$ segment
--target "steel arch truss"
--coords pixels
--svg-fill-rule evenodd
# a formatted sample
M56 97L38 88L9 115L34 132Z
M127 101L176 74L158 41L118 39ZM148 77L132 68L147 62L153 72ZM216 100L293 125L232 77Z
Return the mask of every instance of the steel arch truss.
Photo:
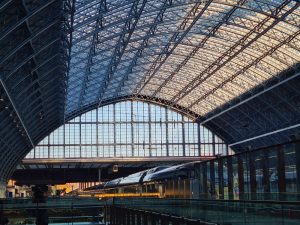
M300 117L297 107L286 98L278 97L280 102L293 110L293 116L286 118L275 104L259 96L250 108L238 107L238 114L232 113L236 124L230 124L230 119L215 118L215 115L234 103L255 94L257 90L264 90L281 81L287 78L282 72L288 70L297 71L297 65L300 61L300 2L293 0L234 0L230 1L220 0L193 1L187 0L129 0L125 1L102 0L76 1L75 6L74 23L67 97L65 114L67 119L87 109L120 99L134 98L166 103L170 106L199 120L218 131L232 143L248 138L254 134L236 128L234 137L229 136L229 127L233 129L245 118L254 126L253 132L261 133L268 132L271 126L273 130L295 123L294 116ZM257 119L248 115L251 110L256 111L255 104L269 107L269 112L278 119L269 118L268 114L258 113ZM228 124L228 132L224 128ZM271 95L277 94L273 90Z
M241 151L248 148L255 149L264 146L270 146L276 143L282 143L290 140L299 139L300 137L300 69L289 71L281 75L282 80L274 79L269 82L273 85L267 88L271 84L267 84L263 87L260 87L228 103L222 107L212 112L205 118L199 119L199 122L206 126L216 133L224 138L231 147L237 151Z
M299 84L300 40L300 0L51 0L5 0L0 2L0 127L1 159L12 152L7 163L0 166L0 170L11 171L19 153L21 157L44 137L68 119L86 110L120 99L142 99L167 105L189 115L216 131L230 143L240 146L242 140L252 138L251 133L237 127L250 123L257 135L295 126L299 118L299 89L294 85ZM292 77L289 82L275 86ZM288 70L289 76L281 73ZM283 91L282 95L276 91Z
M215 109L270 79L300 61L299 20L299 1L269 1L247 0L225 1L221 0L193 1L158 0L154 1L113 1L95 0L90 2L76 1L75 7L73 40L66 112L66 115L87 105L122 96L139 95L163 99L191 110L199 115L204 116Z
M27 151L48 133L52 129L60 124L64 122L64 107L66 87L66 79L70 47L70 35L72 8L72 3L64 0L43 0L39 1L29 0L4 0L0 5L0 122L0 155L1 161L0 174L8 176L14 168L17 163L26 155Z

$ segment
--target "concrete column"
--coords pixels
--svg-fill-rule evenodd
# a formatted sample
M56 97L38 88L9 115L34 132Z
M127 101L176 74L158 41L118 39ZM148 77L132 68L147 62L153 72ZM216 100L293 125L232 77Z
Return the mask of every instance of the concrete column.
M6 182L0 181L0 198L5 198L6 196Z

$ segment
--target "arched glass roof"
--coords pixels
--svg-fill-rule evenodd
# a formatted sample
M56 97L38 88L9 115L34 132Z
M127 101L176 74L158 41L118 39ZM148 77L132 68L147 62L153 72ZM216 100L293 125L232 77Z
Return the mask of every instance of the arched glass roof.
M144 96L167 100L173 105L177 104L203 116L248 91L278 75L283 71L292 67L300 61L299 46L300 41L299 37L300 13L298 1L270 0L266 1L252 0L235 0L181 1L172 0L138 1L125 1L105 0L82 1L76 0L75 5L71 59L68 86L66 114L79 110L84 107L95 103L100 105L103 101L122 96Z
M142 100L158 103L177 110L206 126L221 137L236 150L244 150L247 146L258 147L285 141L300 131L300 68L300 2L295 0L101 0L3 0L0 4L0 144L0 159L5 158L5 163L0 165L0 173L9 174L20 159L34 146L51 132L71 119L83 113L107 104L128 99Z

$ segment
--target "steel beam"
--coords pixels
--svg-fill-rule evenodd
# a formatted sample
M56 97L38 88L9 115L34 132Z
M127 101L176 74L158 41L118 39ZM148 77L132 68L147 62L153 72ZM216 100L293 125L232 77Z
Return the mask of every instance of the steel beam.
M3 0L1 4L0 2L0 11L3 9L13 1L14 0Z
M228 83L233 81L236 77L242 74L247 70L253 66L257 64L261 61L267 56L272 55L277 49L281 47L286 43L290 42L300 34L300 30L298 30L298 31L291 35L283 41L278 44L267 51L259 57L239 71L232 76L228 78L215 87L211 90L202 96L197 100L189 105L187 108L191 108L195 105L209 96L213 94L218 90Z
M300 127L300 124L295 124L297 125L294 125L280 129L270 132L260 135L253 137L243 140L233 143L229 144L228 146L230 147L240 144L251 141L257 139L271 135L279 133L285 131Z
M171 6L172 5L172 1L168 0L165 0L162 7L153 22L147 33L143 39L143 41L141 45L136 52L129 66L128 67L126 72L122 79L119 83L119 85L116 90L114 97L118 96L118 95L121 91L122 87L126 84L125 83L127 79L128 81L129 75L132 71L134 66L136 66L137 62L137 61L142 55L145 48L147 48L147 47L149 43L149 39L154 36L155 36L156 31L160 21L163 21L164 14L167 8Z
M39 30L39 31L34 34L30 34L32 35L30 37L26 39L12 50L6 55L5 56L5 57L1 59L0 64L0 65L2 64L8 59L12 56L28 43L32 42L32 40L36 38L44 32L46 31L54 25L58 23L60 21L58 20L54 20L54 21L43 28Z
M223 54L209 66L203 71L187 85L183 88L184 92L181 92L175 95L171 100L172 104L177 104L180 100L187 96L188 94L214 74L218 71L234 58L238 55L248 47L273 28L280 22L289 15L295 10L299 7L300 3L297 3L292 7L286 11L284 13L281 17L274 20L270 25L265 28L264 25L278 16L284 8L287 5L292 1L286 1L277 8L273 10L272 16L267 17L260 22L255 27L232 46ZM253 34L257 35L253 38L252 36ZM236 50L239 46L243 46L237 50Z
M111 60L108 68L106 71L106 73L104 85L101 86L98 93L97 97L100 105L102 101L104 95L119 64L126 48L128 44L134 30L137 24L146 4L147 0L141 0L141 4L139 7L140 1L140 0L133 3L128 16L131 19L128 21L126 21L124 26L125 32L120 37L116 46L114 50L113 56Z
M52 41L48 43L40 49L37 52L30 55L24 60L20 63L11 71L6 75L4 76L9 77L16 72L30 60L38 54L50 47L57 42L60 41L60 38L57 38Z
M98 32L96 31L98 28L99 27L103 27L102 21L103 19L103 13L104 15L106 11L107 12L106 4L106 0L101 0L99 4L97 16L95 26L93 33L93 37L89 46L88 56L84 59L87 61L84 71L85 70L81 87L80 95L78 105L79 108L82 104L83 98L85 93L86 83L87 83L90 72L90 70L94 63L93 62L93 58L95 54L97 43L98 45Z
M5 83L3 81L1 77L0 78L0 82L6 94L6 95L8 98L18 118L18 119L20 122L24 130L27 137L30 142L31 146L34 147L34 143L29 132L28 131L26 126L23 120L23 119L20 114L19 111L16 106L7 88Z
M49 0L43 2L45 2L45 3L33 11L28 14L24 17L17 21L14 25L4 32L0 37L0 41L1 41L9 34L14 30L20 26L22 24L32 17L36 15L36 14L40 12L47 7L56 1L56 0Z
M231 10L227 13L225 15L222 19L214 28L210 30L209 34L206 34L205 38L203 38L186 58L178 65L176 67L172 73L171 74L159 87L152 95L152 97L156 96L161 90L169 81L173 79L173 78L181 69L183 67L187 64L189 60L193 58L198 52L207 42L210 38L210 37L215 36L216 32L219 30L222 25L228 21L231 16L238 8L244 4L246 0L241 0L235 4Z
M166 61L172 54L173 51L177 48L179 44L186 36L195 24L199 19L205 12L213 0L208 0L205 4L201 9L202 3L196 3L193 8L189 11L186 17L179 26L178 31L173 34L168 43L163 49L160 54L152 65L140 83L138 84L133 92L133 94L137 95L141 94L141 92L146 85L148 84L151 79L162 66ZM199 12L197 11L200 10Z
M207 160L208 160L216 158L212 156L206 156L198 157L200 156L192 157L187 157L189 156L181 157L164 156L160 157L112 157L90 158L76 158L54 159L30 159L26 158L22 160L23 165L30 164L60 164L81 163L94 163L98 164L109 163L118 163L135 164L139 162L145 163L146 162L187 162Z
M127 96L123 96L106 100L101 103L100 107L114 103L129 100L138 100L155 104L157 105L166 106L170 108L177 112L181 113L189 118L194 121L200 116L194 112L187 109L179 105L175 105L171 107L170 107L171 103L171 102L168 101L160 98L151 98L148 96L141 95L137 96L129 95L125 95ZM94 104L87 105L77 110L71 112L66 115L66 121L68 121L80 115L93 109L95 109L99 107L98 103L92 103Z
M249 102L249 101L254 99L254 98L258 97L263 94L281 85L286 83L291 80L300 76L300 73L296 73L296 74L290 77L285 79L270 87L269 87L258 93L253 95L250 97L228 108L208 118L203 119L203 121L200 121L202 120L198 118L199 121L202 125L216 118L233 109L245 103Z

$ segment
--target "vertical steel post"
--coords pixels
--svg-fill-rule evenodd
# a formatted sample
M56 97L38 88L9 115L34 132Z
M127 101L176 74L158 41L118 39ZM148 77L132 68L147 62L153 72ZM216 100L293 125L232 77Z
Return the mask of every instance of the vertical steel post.
M249 153L249 164L250 180L250 192L251 192L250 194L251 200L255 200L256 198L256 190L257 186L256 179L256 171L254 158L254 154L252 153L253 152Z
M97 108L96 111L96 124L95 122L96 126L96 146L97 151L96 154L98 159L100 155L99 154L99 125L98 120L99 122L98 114L99 108Z
M209 160L210 172L210 179L211 187L210 191L211 193L211 197L215 198L216 194L215 185L215 173L214 162L212 159L210 162Z
M220 199L224 199L224 185L223 170L223 158L219 158L218 161L218 174L219 190L219 197Z
M197 146L198 144L198 154L200 158L202 156L201 147L201 134L200 123L197 123L197 137L198 141Z
M113 129L114 134L113 132L114 138L114 157L116 157L116 117L115 113L116 115L115 104L113 104L113 127L114 131Z
M204 162L202 166L203 183L203 188L204 198L207 198L208 196L208 190L207 171L208 162Z
M152 154L152 142L151 137L152 139L151 128L151 104L148 103L148 120L149 136L149 155L150 157L154 156Z
M82 136L82 131L81 133L82 129L82 123L81 119L82 115L80 116L79 117L79 133L80 137L79 140L80 138L79 143L80 143L79 146L79 155L81 159L82 156L81 150L82 142L81 144Z
M181 118L182 132L182 142L183 156L186 156L186 151L185 136L185 126L184 126L185 124L183 120L184 120L183 114L182 116L181 114Z
M151 218L151 225L157 225L156 217L155 214L152 213L151 216L150 220Z
M238 155L237 157L238 169L238 181L239 193L239 197L240 199L244 199L244 175L243 160L241 156L242 155Z
M141 211L139 210L135 210L136 216L136 225L141 225L141 217L142 219Z
M169 156L169 137L168 128L169 124L168 117L168 110L165 106L166 124L165 122L166 128L166 156Z
M270 181L269 166L270 168L269 159L269 150L264 150L262 153L263 160L261 160L263 173L263 187L265 195L266 196L268 200L270 197Z
M285 170L285 161L284 150L282 145L279 145L277 148L277 160L278 160L277 164L277 168L278 186L279 196L280 200L284 200L284 195L286 191L286 187Z
M131 105L131 140L132 144L131 142L132 148L132 158L134 155L134 146L135 148L134 143L134 133L133 120L134 122L133 113L133 101L130 101Z
M131 210L126 209L125 214L126 212L126 225L131 225Z
M233 173L232 158L230 157L225 158L227 159L227 171L228 175L227 173L228 181L228 198L230 199L234 199L233 190Z
M296 178L297 182L297 193L300 193L300 141L296 141L294 145L295 151L296 161L295 159L296 163L294 164L296 164L296 168L297 180ZM300 199L299 195L297 199L298 200Z

